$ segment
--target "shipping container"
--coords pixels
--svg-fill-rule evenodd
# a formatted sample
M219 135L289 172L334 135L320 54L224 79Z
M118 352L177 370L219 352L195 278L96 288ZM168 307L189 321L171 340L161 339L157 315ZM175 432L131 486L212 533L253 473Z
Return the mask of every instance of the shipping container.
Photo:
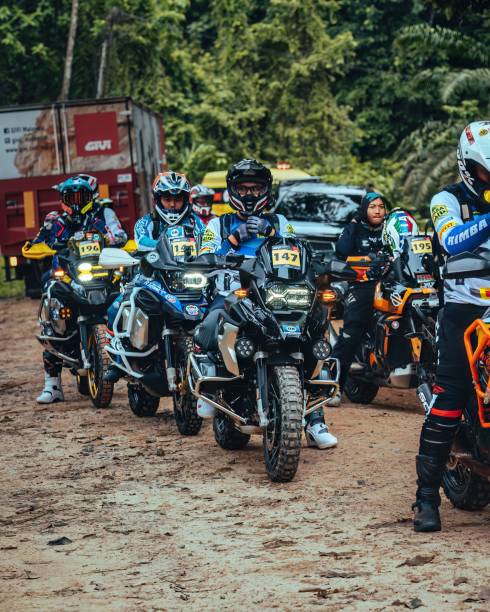
M100 198L112 198L115 211L128 234L132 236L135 219L151 210L150 188L153 177L167 167L163 122L161 117L130 98L126 97L92 100L57 102L48 105L0 107L0 249L5 261L7 279L25 277L27 294L36 294L39 290L38 284L39 270L33 270L31 262L24 262L20 254L23 243L34 237L48 212L60 209L59 194L52 187L69 176L79 173L88 173L98 177Z

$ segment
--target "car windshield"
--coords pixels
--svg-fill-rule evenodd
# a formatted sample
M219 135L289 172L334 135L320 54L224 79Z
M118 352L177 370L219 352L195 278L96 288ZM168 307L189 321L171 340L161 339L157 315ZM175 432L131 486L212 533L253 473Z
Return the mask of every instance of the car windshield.
M287 218L293 220L338 223L346 223L351 219L358 209L358 204L349 196L333 194L320 189L289 189L285 188L280 195L277 212L281 213Z

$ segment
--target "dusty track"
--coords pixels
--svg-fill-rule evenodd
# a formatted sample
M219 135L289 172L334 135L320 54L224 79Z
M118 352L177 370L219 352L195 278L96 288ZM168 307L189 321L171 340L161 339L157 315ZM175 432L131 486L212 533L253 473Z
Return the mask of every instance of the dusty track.
M414 482L414 458L422 417L413 393L386 392L369 408L352 405L329 411L327 418L340 441L338 449L320 452L304 447L297 477L290 485L272 485L265 474L259 437L243 452L226 452L217 447L208 424L197 438L180 438L167 402L154 419L136 419L127 407L124 382L120 383L111 410L97 411L77 394L73 378L64 373L66 403L38 408L34 399L42 384L41 349L34 339L36 303L26 300L0 301L0 596L0 610L167 610L309 609L316 605L330 609L375 610L422 607L446 610L489 610L489 512L462 513L443 500L444 532L433 535L413 534L410 521ZM62 546L48 543L62 537L71 540Z

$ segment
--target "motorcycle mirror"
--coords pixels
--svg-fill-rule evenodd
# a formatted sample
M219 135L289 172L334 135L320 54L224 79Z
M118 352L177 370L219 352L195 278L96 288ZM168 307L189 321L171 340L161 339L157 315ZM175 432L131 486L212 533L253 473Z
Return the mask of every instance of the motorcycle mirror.
M487 251L481 255L469 252L464 252L458 255L449 258L446 264L443 268L443 278L451 279L462 278L474 278L490 276L490 251Z
M99 263L103 268L112 269L116 269L122 266L125 267L131 267L137 265L139 265L140 261L132 256L124 250L116 248L107 247L103 249L99 259Z
M323 274L327 274L346 281L352 280L353 281L357 280L357 275L356 271L351 268L346 262L336 259L331 259L324 267Z

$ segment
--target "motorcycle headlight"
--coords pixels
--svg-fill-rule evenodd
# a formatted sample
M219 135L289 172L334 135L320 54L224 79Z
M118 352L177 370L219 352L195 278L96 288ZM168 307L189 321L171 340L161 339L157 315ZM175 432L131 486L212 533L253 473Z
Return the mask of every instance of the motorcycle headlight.
M78 272L79 270L78 279L82 282L88 282L92 280L93 279L92 268L92 264L88 262L83 262L78 265Z
M208 279L204 274L197 272L187 272L183 274L182 280L185 288L188 289L203 289L208 283Z
M312 301L312 292L308 287L296 285L287 285L276 283L278 284L271 285L266 291L265 303L273 310L279 310L289 308L306 308L310 306Z

